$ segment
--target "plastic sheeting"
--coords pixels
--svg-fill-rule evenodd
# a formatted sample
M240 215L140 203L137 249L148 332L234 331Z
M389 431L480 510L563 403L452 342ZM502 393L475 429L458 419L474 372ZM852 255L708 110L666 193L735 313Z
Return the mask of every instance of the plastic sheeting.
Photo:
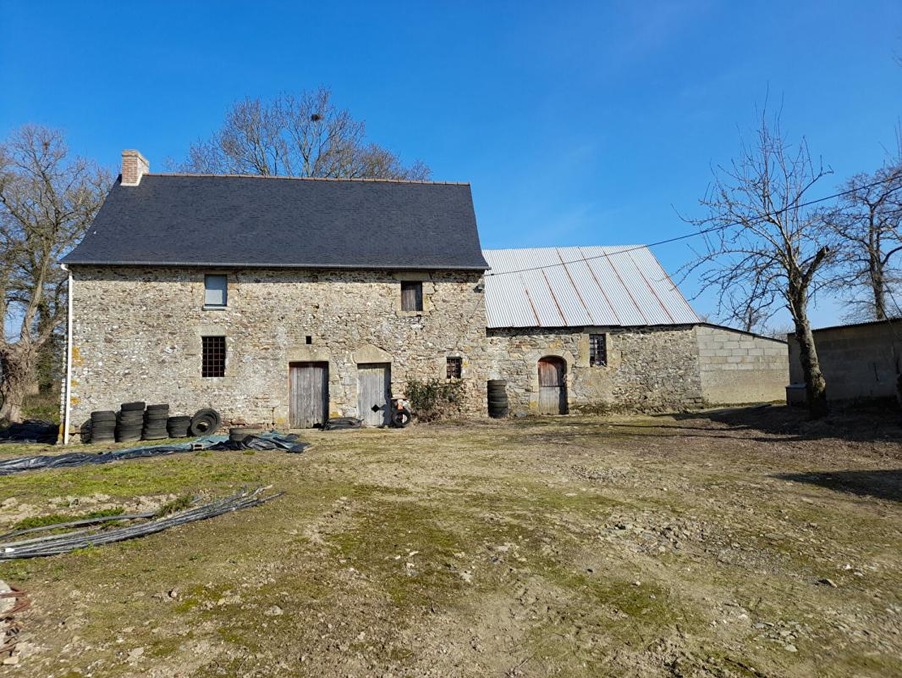
M169 455L200 450L240 450L244 449L265 450L282 450L295 453L301 452L309 445L300 441L297 435L272 431L253 435L240 442L229 441L228 436L211 435L183 443L132 448L95 454L74 452L57 455L43 455L23 457L0 461L0 476L10 475L26 471L53 468L65 468L91 464L102 464L131 459Z
M13 424L0 432L0 443L35 443L54 444L58 438L59 427L52 422L44 420L28 420L24 422Z
M142 523L111 529L97 529L93 531L78 529L65 533L11 542L0 543L0 560L7 560L57 555L77 549L117 542L153 534L180 525L195 521L208 519L230 512L260 505L282 495L278 493L267 496L262 496L267 487L261 487L254 490L243 490L231 496L214 500L207 504L192 507L182 511Z

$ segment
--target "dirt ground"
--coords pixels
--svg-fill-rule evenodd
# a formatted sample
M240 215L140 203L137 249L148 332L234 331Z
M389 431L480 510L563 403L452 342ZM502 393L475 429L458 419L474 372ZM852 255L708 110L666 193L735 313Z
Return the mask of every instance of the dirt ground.
M11 665L0 665L0 676L902 676L902 431L899 414L842 416L814 424L783 407L671 416L535 418L416 426L403 430L304 432L313 447L300 456L277 452L206 452L0 477L0 531L25 517L117 507L151 507L187 493L217 495L248 485L271 484L286 495L268 504L131 541L49 558L0 563L0 578L27 591L33 605L17 619L20 643ZM5 447L2 458L37 450Z

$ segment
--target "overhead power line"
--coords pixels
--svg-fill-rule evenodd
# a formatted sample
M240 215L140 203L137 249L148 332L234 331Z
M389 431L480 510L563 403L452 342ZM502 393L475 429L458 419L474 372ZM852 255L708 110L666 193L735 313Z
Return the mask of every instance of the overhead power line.
M609 252L582 258L520 269L485 273L483 277L490 277L520 273L557 267L620 255L633 251L664 245L736 226L741 226L743 222L733 222L726 224L720 225L641 245L626 247L615 252ZM755 217L749 221L759 222L794 209L798 209L821 203L884 184L885 179L839 192L820 198L796 204ZM888 189L889 193L902 189L902 185Z

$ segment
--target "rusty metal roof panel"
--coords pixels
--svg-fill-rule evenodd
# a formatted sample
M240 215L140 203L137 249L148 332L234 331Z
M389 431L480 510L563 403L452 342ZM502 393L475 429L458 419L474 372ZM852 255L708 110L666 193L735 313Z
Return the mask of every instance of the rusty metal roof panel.
M664 275L646 265L640 268L634 259L632 251L623 251L616 256L610 257L607 261L617 271L617 275L624 281L630 295L646 324L654 325L669 324L674 324L673 316L669 314L660 297L655 291L658 282Z
M648 324L647 319L632 293L631 288L635 286L629 280L624 278L619 269L612 264L612 258L624 256L623 248L615 248L580 248L580 253L585 265L589 268L600 294L604 295L619 320L618 324L631 326ZM581 264L570 264L574 266Z
M647 284L647 293L655 299L650 308L660 308L661 324L678 324L699 322L699 318L672 280L651 252L646 247L628 252L635 269L641 273Z
M564 321L564 326L582 326L594 324L592 315L579 287L573 279L568 266L560 265L547 268L540 271L545 278L551 290L558 309ZM563 261L567 261L565 254Z
M640 247L583 247L488 250L482 252L492 268L486 275L486 308L488 328L523 327L642 326L696 323L699 319L649 250Z

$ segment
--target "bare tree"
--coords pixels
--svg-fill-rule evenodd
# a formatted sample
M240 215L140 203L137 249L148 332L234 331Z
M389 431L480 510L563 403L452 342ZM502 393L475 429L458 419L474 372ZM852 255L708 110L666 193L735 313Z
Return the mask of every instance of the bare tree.
M699 203L708 211L704 218L688 220L703 230L706 248L684 270L684 274L698 273L703 287L716 290L719 300L718 313L740 322L746 327L759 325L771 317L781 305L788 309L792 318L795 336L799 343L811 415L820 416L826 413L826 383L820 368L808 316L809 301L820 282L819 274L830 254L830 248L822 243L819 215L804 205L812 187L831 171L812 161L806 141L793 146L785 141L780 131L778 115L770 122L764 112L753 144L742 143L739 156L728 165L716 167L714 183Z
M41 352L59 331L66 312L66 279L56 262L83 234L95 215L111 183L110 175L87 160L71 157L60 131L27 124L15 131L0 146L0 313L4 321L4 331L0 340L0 421L17 421L21 419L24 398L35 382Z
M901 312L893 300L892 291L902 280L902 274L894 263L902 251L902 161L884 167L872 174L861 174L851 178L845 186L845 194L837 207L825 213L824 221L834 239L833 247L836 253L832 286L844 296L852 310L850 318L866 320L882 320Z
M406 167L393 152L366 140L365 122L354 119L347 110L337 108L331 101L331 91L322 87L317 90L296 95L283 94L270 101L249 98L236 102L228 112L222 128L206 141L199 141L190 147L187 160L179 169L188 172L221 174L225 173L330 178L374 178L424 180L429 178L430 168L418 161Z

